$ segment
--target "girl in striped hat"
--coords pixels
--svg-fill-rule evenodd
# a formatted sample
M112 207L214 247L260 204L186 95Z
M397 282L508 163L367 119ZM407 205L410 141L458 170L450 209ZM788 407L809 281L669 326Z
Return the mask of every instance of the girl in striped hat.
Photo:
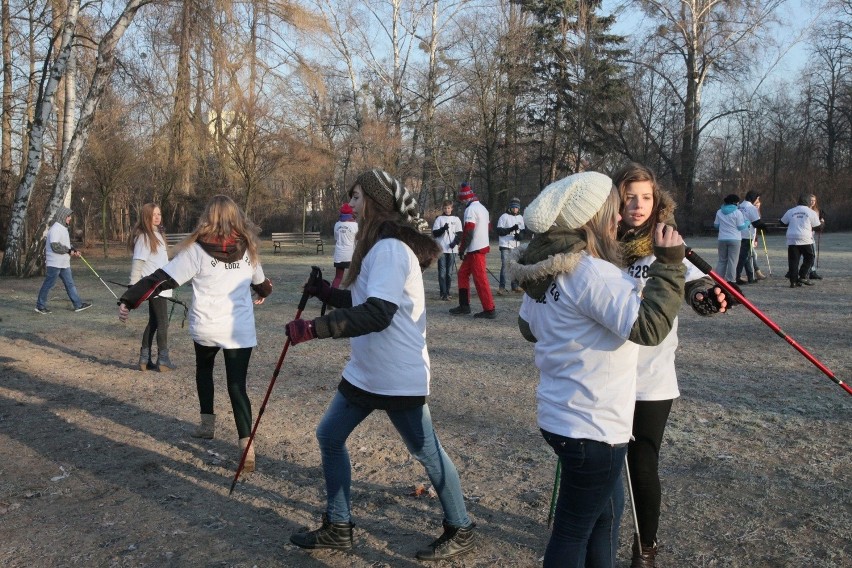
M375 410L384 410L411 453L424 466L443 508L443 535L415 555L421 560L436 561L467 553L474 548L474 525L466 512L458 472L437 438L426 399L430 383L430 364L426 343L425 296L422 273L441 252L427 231L428 225L417 215L416 202L401 183L383 171L374 169L361 174L350 189L350 204L360 225L352 261L341 290L332 287L328 282L306 287L306 291L338 309L314 320L293 320L285 328L293 345L317 338L351 338L351 353L335 395L315 431L320 446L327 501L320 528L291 535L291 542L306 549L325 548L347 550L353 546L350 494L351 464L345 442L354 429Z

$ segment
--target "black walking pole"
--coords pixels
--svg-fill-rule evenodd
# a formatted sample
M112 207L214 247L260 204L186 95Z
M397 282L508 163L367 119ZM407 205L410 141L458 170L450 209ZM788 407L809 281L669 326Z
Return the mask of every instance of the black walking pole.
M686 259L714 280L724 291L728 295L746 307L779 336L786 341L833 381L844 389L848 394L852 395L852 388L836 377L833 372L797 343L793 338L789 336L775 323L750 302L742 293L733 287L713 270L709 264L690 248L686 247Z
M188 312L188 305L176 298L172 297L161 296L157 296L172 303L172 312L174 309L175 305L181 305L184 309L184 316L181 325L183 329L187 316ZM110 280L106 281L108 282L126 288L130 288L130 285L124 284ZM171 313L170 311L169 320L171 319Z
M244 466L247 455L250 449L260 421L281 368L284 359L291 343L290 337L288 336L276 365L273 375L260 408L248 441L244 450L229 491L229 495L231 495L238 480L240 474ZM305 286L307 288L322 280L321 269L313 265L309 279ZM308 292L304 291L300 300L296 314L294 319L299 319L310 297Z

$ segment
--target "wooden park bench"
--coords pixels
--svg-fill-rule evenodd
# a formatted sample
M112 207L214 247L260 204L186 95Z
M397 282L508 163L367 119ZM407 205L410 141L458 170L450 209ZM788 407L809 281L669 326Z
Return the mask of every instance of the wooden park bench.
M192 233L167 233L166 236L167 246L173 246L179 243L189 236Z
M323 252L323 242L318 231L316 232L292 233L271 233L271 239L273 246L273 253L278 253L282 246L303 245L316 246L316 253L319 254Z

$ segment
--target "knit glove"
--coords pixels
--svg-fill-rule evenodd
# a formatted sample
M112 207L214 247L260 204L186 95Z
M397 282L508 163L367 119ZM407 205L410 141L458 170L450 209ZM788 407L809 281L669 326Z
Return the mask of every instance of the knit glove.
M316 297L324 303L329 303L333 289L330 283L326 280L322 280L315 283L309 283L304 286L303 290L311 296Z
M312 320L297 319L288 323L285 328L286 334L290 339L291 343L294 345L314 339L317 337L314 324Z

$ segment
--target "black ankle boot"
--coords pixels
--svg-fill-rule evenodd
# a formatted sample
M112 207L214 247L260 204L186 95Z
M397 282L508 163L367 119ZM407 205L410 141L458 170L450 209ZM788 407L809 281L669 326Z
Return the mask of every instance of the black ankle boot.
M634 539L632 551L633 553L631 565L631 568L656 568L655 560L657 552L657 544L655 543L650 546L643 546L636 537L634 534Z
M291 535L290 539L291 543L303 548L310 549L325 549L350 550L353 546L353 530L354 524L350 522L344 523L335 523L329 522L325 513L322 514L322 526L315 530L303 533L298 533Z
M443 534L426 548L419 550L416 554L416 558L422 561L438 561L458 556L471 551L475 546L475 532L474 534L475 523L471 523L466 527L452 527L444 523L444 530Z
M458 315L470 314L471 310L469 300L469 289L459 289L459 305L455 308L449 310L449 314Z

